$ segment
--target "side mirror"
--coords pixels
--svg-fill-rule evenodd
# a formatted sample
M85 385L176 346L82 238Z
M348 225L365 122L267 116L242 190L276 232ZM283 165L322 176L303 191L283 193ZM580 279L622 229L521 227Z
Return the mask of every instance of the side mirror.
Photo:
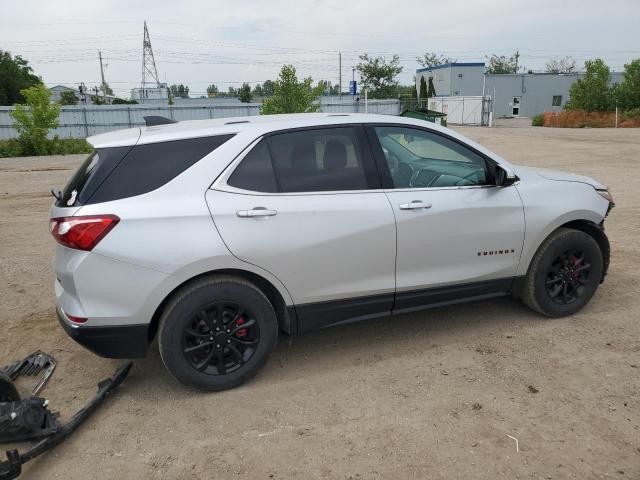
M496 166L495 173L494 182L496 186L505 187L512 185L516 182L517 178L514 174L509 175L506 170L499 166Z

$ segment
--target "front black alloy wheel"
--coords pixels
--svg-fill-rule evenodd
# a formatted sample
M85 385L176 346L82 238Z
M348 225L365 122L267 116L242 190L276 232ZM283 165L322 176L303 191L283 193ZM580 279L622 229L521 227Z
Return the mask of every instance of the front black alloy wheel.
M579 300L579 298L587 292L590 278L591 268L591 264L585 253L579 250L571 249L564 252L553 261L547 274L546 283L546 287L548 295L553 301L562 305L570 304Z
M521 298L526 305L544 315L551 317L559 317L574 314L590 301L601 281L603 272L603 257L599 245L593 237L584 232L566 228L559 228L548 237L539 248L530 264Z
M159 346L161 357L168 371L180 382L201 389L215 391L232 388L243 383L256 374L268 359L276 344L278 327L277 320L272 304L257 287L241 278L226 276L212 276L197 280L181 289L166 306L160 319Z

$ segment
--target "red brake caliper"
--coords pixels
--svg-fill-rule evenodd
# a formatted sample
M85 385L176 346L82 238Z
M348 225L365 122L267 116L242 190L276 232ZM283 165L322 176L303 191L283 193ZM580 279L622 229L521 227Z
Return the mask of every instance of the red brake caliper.
M236 334L237 337L241 338L246 336L247 334L247 330L245 329L240 329ZM242 317L241 317L236 321L236 325L238 325L239 326L244 324L245 322L244 318Z
M574 268L575 269L579 268L581 263L580 261L577 257L573 256L572 259L572 260ZM580 277L580 272L574 272L573 274L573 278L577 278Z

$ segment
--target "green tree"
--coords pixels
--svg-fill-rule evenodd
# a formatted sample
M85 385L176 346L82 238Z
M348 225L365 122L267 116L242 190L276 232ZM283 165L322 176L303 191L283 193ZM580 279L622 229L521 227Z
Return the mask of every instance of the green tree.
M128 100L119 98L115 98L112 102L113 105L135 104L139 104L138 103L135 99Z
M445 64L452 63L455 61L454 59L437 54L434 52L427 52L421 57L416 57L416 61L423 67L427 68Z
M433 77L429 77L428 85L427 90L427 96L428 98L433 97L437 94L436 93L435 87L433 81Z
M32 69L26 60L19 56L12 57L9 52L0 50L0 105L12 105L26 100L21 93L22 90L41 83L41 79L33 73Z
M383 57L371 57L367 54L358 56L361 61L356 67L360 75L363 89L367 89L371 98L390 98L396 95L398 83L394 78L401 73L403 69L399 64L399 57L395 54L389 62Z
M60 97L59 104L62 105L77 105L79 101L79 99L75 94L73 91L63 91L60 93Z
M614 93L615 97L618 101L618 104L622 109L627 110L640 108L640 59L635 59L625 66L625 68L623 80Z
M421 75L420 84L420 88L418 94L418 96L422 98L428 96L427 94L428 90L424 75Z
M189 96L189 87L182 84L176 85L178 84L175 84L170 86L169 90L170 92L173 97L188 98Z
M486 67L486 73L491 74L512 74L516 73L520 69L517 65L517 59L519 55L515 54L509 57L505 56L499 56L495 54L488 58L488 64Z
M259 83L255 85L253 89L253 93L254 95L259 97L263 96L263 92L262 85Z
M273 84L273 96L265 99L261 108L261 113L265 115L274 114L313 112L319 110L319 105L314 103L317 98L322 94L322 90L317 87L312 87L312 78L308 77L299 82L295 68L291 65L284 65L281 70L279 77Z
M275 90L274 87L274 82L271 80L267 80L263 83L262 88L263 94L266 98L267 97L274 95Z
M40 155L47 154L50 142L47 137L49 130L58 126L58 120L60 105L50 101L50 92L42 83L20 91L21 95L26 99L26 105L17 104L14 110L9 113L14 120L14 127L18 134L18 138L23 155Z
M99 88L103 95L113 96L113 89L107 84L109 83L104 82L104 84L101 84Z
M215 84L211 84L206 88L207 96L210 98L215 97L219 92L218 88Z
M602 59L596 59L585 61L585 72L583 76L571 85L569 92L571 97L564 107L567 109L582 109L589 112L596 111L606 111L611 109L612 105L612 91L609 85L610 76L610 72L609 68Z
M241 102L246 103L248 103L252 101L252 93L250 85L247 83L243 83L239 89L238 90L238 96Z

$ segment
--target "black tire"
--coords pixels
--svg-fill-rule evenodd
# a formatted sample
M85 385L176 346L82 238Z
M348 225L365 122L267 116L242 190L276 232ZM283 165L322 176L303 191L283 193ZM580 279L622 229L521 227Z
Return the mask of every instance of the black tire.
M159 350L164 364L174 378L186 385L209 391L219 391L236 387L253 377L267 361L276 344L278 331L277 319L272 305L266 296L254 285L240 278L229 276L211 276L196 281L186 286L171 299L162 313L159 330Z
M0 402L6 402L19 401L20 397L15 386L13 382L9 376L3 372L0 372Z
M560 317L574 314L587 304L594 294L602 279L603 267L603 256L598 244L593 237L581 231L565 228L560 228L555 231L541 244L531 263L525 281L522 297L523 302L532 309L548 317Z

